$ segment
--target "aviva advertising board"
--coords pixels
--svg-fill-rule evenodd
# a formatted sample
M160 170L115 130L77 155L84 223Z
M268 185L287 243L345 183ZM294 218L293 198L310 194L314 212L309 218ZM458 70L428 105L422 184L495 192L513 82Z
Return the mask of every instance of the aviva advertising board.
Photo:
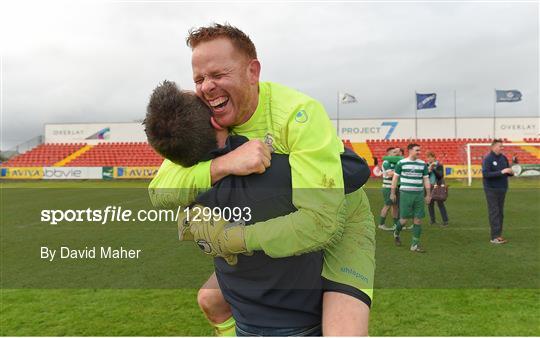
M2 167L0 170L0 178L7 179L43 179L43 167Z
M159 167L115 167L113 177L117 179L146 179L153 178L157 173Z

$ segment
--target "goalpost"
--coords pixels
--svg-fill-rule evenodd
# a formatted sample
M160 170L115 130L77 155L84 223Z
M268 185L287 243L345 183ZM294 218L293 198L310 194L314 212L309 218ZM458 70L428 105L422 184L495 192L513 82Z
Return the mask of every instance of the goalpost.
M466 143L467 163L468 186L472 186L472 164L471 151L471 147L477 146L486 147L490 147L492 143ZM526 146L531 146L536 147L540 146L540 143L503 143L503 146L507 147L512 146L519 146L517 147Z

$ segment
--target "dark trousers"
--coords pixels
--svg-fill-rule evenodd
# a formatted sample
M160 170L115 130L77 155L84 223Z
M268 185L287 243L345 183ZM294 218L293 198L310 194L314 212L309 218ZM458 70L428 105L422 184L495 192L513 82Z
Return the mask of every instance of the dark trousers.
M504 203L506 194L506 190L484 189L486 197L488 209L489 221L491 229L491 239L494 239L502 235L504 214Z
M428 206L429 213L431 221L433 224L435 221L435 211L434 206L435 202L437 203L441 216L443 222L446 223L448 222L448 217L444 202L445 201L437 201L431 200Z

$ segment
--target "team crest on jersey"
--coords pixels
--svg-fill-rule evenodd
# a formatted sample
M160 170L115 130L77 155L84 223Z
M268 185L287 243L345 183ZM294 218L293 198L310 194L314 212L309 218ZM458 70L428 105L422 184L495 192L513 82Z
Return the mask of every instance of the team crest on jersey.
M493 161L493 165L496 166L499 164L495 161Z
M265 137L264 142L270 149L271 152L274 152L273 141L274 141L273 138L272 134L268 133L267 133Z
M295 117L295 121L299 123L303 123L307 122L308 118L308 116L305 110L300 110L300 111L296 113Z

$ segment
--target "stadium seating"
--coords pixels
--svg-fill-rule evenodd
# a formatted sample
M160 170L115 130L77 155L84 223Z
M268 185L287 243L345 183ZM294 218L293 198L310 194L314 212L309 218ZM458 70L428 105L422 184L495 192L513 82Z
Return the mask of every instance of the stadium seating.
M161 165L163 158L159 155L145 142L119 142L115 143L101 143L96 145L82 155L67 163L66 166L141 166L157 166Z
M145 142L104 142L90 147L83 143L72 143L42 144L27 152L17 156L2 164L3 167L62 166L79 166L83 167L106 166L160 166L164 159L158 154ZM433 151L441 162L448 164L467 164L466 143L490 143L490 139L471 138L467 139L437 139L412 140L406 139L382 140L369 140L365 143L354 143L349 140L342 140L345 146L355 151L367 159L369 164L373 164L373 158L377 158L380 162L388 147L399 147L405 150L409 143L414 142L422 146L422 158L425 159L426 151ZM510 160L513 156L517 156L521 164L529 163L534 164L540 163L540 146L529 146L517 147L506 147L505 153ZM481 164L482 159L489 150L489 146L483 147L472 147L472 164ZM524 138L523 143L540 143L540 138Z
M3 163L2 166L7 167L23 167L46 166L51 166L63 159L83 146L85 145L81 143L59 143L55 144L41 144L29 151L13 158Z
M522 141L529 143L540 143L540 138L524 138L524 140Z
M446 164L458 165L467 163L466 143L491 143L490 139L471 138L469 139L426 139L410 140L406 139L384 140L368 140L367 143L372 153L372 155L380 160L385 154L388 147L400 147L406 152L406 148L409 143L417 143L422 146L422 158L425 159L425 154L429 151L433 151L436 155L437 159ZM518 157L520 163L539 163L540 160L530 152L520 147L506 147L505 153L510 160L513 155ZM482 159L489 150L489 146L482 147L480 146L471 147L471 156L472 164L481 164ZM504 142L512 143L505 139ZM526 142L535 142L534 139L529 139L534 141Z
M157 166L161 165L163 158L159 155L145 142L121 142L117 143L101 143L94 146L79 156L63 165L72 167L75 166L87 167L100 166ZM57 144L42 144L27 152L1 164L5 167L23 167L46 166L52 166L82 148L86 144L78 143L69 144L63 143Z

